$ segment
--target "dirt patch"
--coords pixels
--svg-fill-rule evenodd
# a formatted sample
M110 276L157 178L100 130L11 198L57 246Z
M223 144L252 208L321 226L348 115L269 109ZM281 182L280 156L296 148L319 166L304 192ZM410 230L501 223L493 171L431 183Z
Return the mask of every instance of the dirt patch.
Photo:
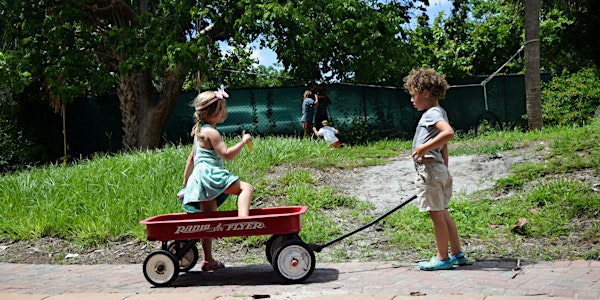
M414 167L408 154L393 158L387 163L382 165L344 170L335 169L321 170L311 170L317 180L345 195L374 203L372 215L377 216L396 206L401 200L409 198L414 194L413 183L415 174ZM159 243L133 240L125 241L102 246L85 248L65 240L54 238L44 238L34 241L13 242L7 241L0 242L0 261L12 263L87 264L119 264L142 263L148 254L159 247ZM529 146L493 155L474 155L452 156L450 160L450 171L453 177L454 194L468 194L491 188L497 179L507 176L511 167L519 163L528 161L534 162L543 160L549 149L543 141ZM413 261L424 258L418 253L414 253L408 249L399 249L397 245L388 242L380 232L377 224L357 235L318 254L318 261L380 261L384 260ZM519 244L520 249L532 252L549 246L569 250L557 253L555 258L568 259L591 250L595 246L576 234L560 240L531 239ZM227 245L218 239L214 241L215 257L229 264L256 262L264 262L265 250L263 246L258 247L247 245L243 242ZM588 170L583 170L577 174L563 174L562 176L579 178L595 186L599 186L598 173ZM333 218L348 232L356 228L356 224L344 217L344 210L331 210L326 213L334 214ZM480 246L464 238L465 251L477 251ZM257 206L269 206L275 199L257 199ZM281 168L273 171L275 177L284 175L289 168ZM592 226L590 222L574 225L581 227Z

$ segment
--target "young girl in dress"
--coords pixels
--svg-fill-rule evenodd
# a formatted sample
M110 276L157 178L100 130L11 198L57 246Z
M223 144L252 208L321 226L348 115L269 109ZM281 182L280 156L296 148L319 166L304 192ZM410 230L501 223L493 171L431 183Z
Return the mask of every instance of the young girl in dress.
M238 217L248 216L254 188L246 182L240 180L238 176L231 173L224 168L224 160L228 161L237 156L246 144L252 140L251 135L243 131L241 140L236 144L228 148L222 139L220 134L216 129L216 125L224 122L227 116L226 99L230 96L223 90L219 89L218 91L207 91L199 94L194 100L192 104L195 108L194 117L196 121L191 133L194 138L193 146L185 167L183 183L184 187L183 208L188 213L216 211L231 193L238 196ZM223 268L224 264L212 258L212 239L202 239L202 253L203 257L202 270L206 271Z

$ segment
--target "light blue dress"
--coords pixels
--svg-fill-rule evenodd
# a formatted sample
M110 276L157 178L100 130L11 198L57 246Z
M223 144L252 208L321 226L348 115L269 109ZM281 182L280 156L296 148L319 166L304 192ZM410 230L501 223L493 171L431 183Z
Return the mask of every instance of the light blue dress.
M196 212L201 212L199 203L203 201L217 200L218 207L226 200L229 195L224 192L229 186L239 179L239 177L231 173L224 168L224 162L223 158L219 157L215 150L209 149L205 149L199 146L197 138L194 138L194 167L184 190L183 209L187 212L191 213ZM202 127L210 126L206 124Z

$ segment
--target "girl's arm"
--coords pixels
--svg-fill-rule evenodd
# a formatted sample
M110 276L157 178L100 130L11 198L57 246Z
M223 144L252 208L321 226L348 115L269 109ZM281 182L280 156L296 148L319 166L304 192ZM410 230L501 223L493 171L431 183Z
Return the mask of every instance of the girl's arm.
M218 131L214 129L209 129L205 135L209 140L213 148L219 156L228 161L236 157L241 151L247 142L252 140L251 135L246 133L244 129L242 134L242 138L239 142L232 146L228 148L222 139Z
M453 138L454 132L452 128L448 122L443 120L438 122L434 125L440 132L436 137L425 143L417 146L416 147L412 154L412 158L416 159L424 157L428 152L436 148L447 146L446 144ZM447 164L447 157L445 160Z
M191 153L190 153L186 162L184 173L183 184L184 188L187 184L188 179L191 174L193 170L194 162L194 144L192 147Z

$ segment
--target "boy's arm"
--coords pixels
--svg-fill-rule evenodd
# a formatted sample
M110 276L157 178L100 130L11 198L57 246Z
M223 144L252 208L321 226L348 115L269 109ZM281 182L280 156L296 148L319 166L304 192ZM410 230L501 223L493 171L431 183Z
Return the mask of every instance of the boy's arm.
M442 147L447 147L447 143L452 139L454 135L454 131L450 125L447 121L442 120L437 122L435 126L440 132L436 137L429 141L416 147L411 156L415 159L421 158L433 149L437 148ZM444 161L447 165L447 156ZM447 155L447 149L446 150L446 157ZM444 149L442 148L442 152Z
M449 162L448 148L447 144L444 144L443 148L441 149L441 153L444 160L444 164L445 164L447 168L449 164L448 162Z
M317 137L320 137L320 135L318 131L317 132L316 127L311 128L313 129L313 131Z

